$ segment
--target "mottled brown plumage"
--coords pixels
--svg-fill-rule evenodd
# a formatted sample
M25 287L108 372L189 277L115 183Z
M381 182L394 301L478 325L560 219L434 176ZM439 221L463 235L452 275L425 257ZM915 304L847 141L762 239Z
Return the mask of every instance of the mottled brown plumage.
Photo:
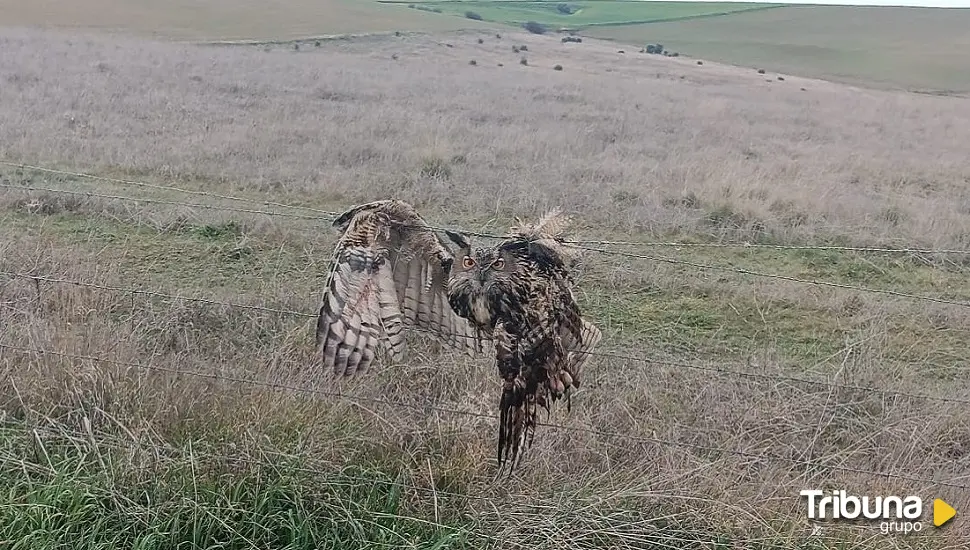
M357 206L341 215L332 224L343 233L336 245L317 323L316 340L323 366L338 375L351 376L367 370L373 360L379 344L383 342L393 361L400 362L406 358L404 327L411 326L434 333L445 345L472 353L483 353L488 349L489 338L456 315L449 306L445 294L446 277L455 258L412 207L403 201L383 200Z
M537 223L514 226L502 241L492 247L474 248L465 235L446 231L448 237L459 249L458 260L410 205L401 201L379 201L355 207L342 215L333 224L342 230L318 323L317 340L324 366L344 375L364 371L372 361L378 341L387 341L392 357L401 358L404 352L403 325L415 325L432 333L448 345L471 352L484 352L489 344L493 347L502 384L498 450L499 465L510 461L510 474L524 442L533 440L539 406L549 412L551 403L565 396L568 408L570 388L579 388L584 363L602 335L597 327L583 319L572 292L573 281L570 272L576 258L562 240L568 219L556 211L545 215Z

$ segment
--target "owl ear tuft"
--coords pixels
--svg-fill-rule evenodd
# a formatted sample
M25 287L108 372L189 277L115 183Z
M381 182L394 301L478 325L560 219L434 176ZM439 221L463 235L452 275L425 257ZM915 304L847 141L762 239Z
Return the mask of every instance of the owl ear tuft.
M449 230L445 230L445 233L448 238L461 249L470 249L470 243L467 237L459 233L453 232Z

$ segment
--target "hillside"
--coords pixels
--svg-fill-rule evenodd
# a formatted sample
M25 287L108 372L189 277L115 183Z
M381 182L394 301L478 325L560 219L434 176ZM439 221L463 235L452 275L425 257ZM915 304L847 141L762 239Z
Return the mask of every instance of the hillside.
M970 72L960 69L970 64L970 36L965 30L970 27L970 9L949 9L825 6L788 6L775 9L752 11L715 17L637 25L584 28L583 34L637 44L660 42L671 51L679 51L700 58L857 84L966 95L970 92Z
M0 0L0 11L3 15L3 24L88 29L126 34L137 34L160 38L191 41L208 40L281 40L314 36L355 33L402 31L439 31L466 28L488 28L486 24L428 12L408 9L404 6L387 5L365 0L177 0L162 2L151 0L79 0L66 3L58 0L36 0L29 2L17 0Z
M800 490L844 488L859 495L921 495L926 511L935 497L969 511L970 364L965 353L970 317L970 180L966 160L970 106L960 99L874 90L690 59L643 55L594 39L577 44L520 32L466 31L254 46L205 46L33 29L3 29L0 58L0 482L13 505L0 507L0 541L23 541L15 548L396 548L933 549L963 549L970 531L960 517L938 530L924 513L921 533L881 534L877 523L827 522L814 537ZM491 234L559 205L574 214L585 259L576 276L582 309L606 334L568 411L558 405L539 428L533 447L511 480L495 474L497 380L493 360L450 354L415 334L410 361L385 365L358 381L333 382L315 368L312 331L334 241L333 215L358 202L392 196L412 201L434 225Z

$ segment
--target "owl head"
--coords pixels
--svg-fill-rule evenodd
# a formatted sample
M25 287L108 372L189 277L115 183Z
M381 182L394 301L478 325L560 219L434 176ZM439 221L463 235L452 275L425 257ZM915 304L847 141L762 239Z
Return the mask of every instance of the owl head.
M474 247L466 235L450 231L445 231L447 236L458 248L450 275L453 280L466 282L472 288L488 288L498 285L506 285L518 266L518 262L512 251L501 245L489 247Z

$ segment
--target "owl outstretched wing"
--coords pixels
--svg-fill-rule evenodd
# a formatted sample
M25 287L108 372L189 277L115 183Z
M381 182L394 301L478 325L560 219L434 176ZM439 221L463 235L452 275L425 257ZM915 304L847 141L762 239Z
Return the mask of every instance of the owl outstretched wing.
M490 338L473 327L451 309L446 294L446 281L455 257L409 203L397 200L382 200L356 206L339 216L332 224L342 232L332 256L332 263L318 317L316 343L322 366L338 375L351 376L366 371L373 361L379 346L384 345L393 361L402 361L406 354L404 327L414 327L429 333L446 346L472 354L485 352L490 349Z

